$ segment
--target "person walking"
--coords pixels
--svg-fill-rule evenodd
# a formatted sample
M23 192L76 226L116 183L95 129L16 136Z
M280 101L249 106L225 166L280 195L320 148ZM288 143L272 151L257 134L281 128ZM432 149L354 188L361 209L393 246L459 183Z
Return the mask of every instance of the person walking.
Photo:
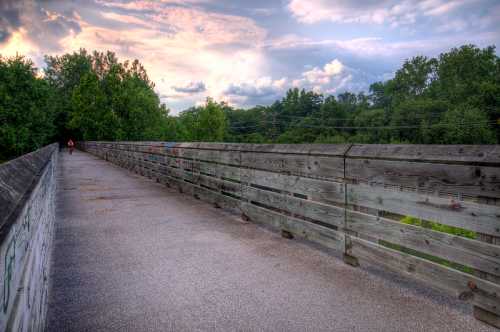
M70 155L73 153L74 145L74 141L73 143L72 139L70 139L67 144L69 149L69 153Z

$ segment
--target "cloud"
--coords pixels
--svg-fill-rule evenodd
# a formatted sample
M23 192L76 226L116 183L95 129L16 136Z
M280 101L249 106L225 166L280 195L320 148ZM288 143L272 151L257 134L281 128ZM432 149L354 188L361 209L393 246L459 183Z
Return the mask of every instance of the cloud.
M278 80L274 80L270 77L266 76L254 80L238 83L240 84L231 83L223 92L227 99L226 101L232 104L247 106L259 104L268 104L282 97L286 90L289 86L286 78L282 78Z
M340 74L343 70L344 66L338 59L334 59L334 60L326 64L323 69L315 67L311 70L304 72L303 75L307 81L313 84L328 84L331 78L335 76Z
M321 52L336 54L340 58L360 59L365 62L374 60L374 66L377 61L384 60L391 60L395 64L399 65L405 59L417 55L437 56L439 53L456 46L471 43L483 47L493 44L500 39L500 34L496 32L480 32L473 33L431 36L427 38L417 38L415 37L410 40L390 40L380 37L365 37L341 40L339 39L329 39L315 40L293 35L289 35L269 41L265 47L271 52L279 51L288 53L302 51L312 54ZM471 25L465 24L459 20L452 20L435 28L436 30L443 31L462 31ZM489 25L491 20L484 20L483 25ZM475 23L480 24L481 20Z
M0 2L0 43L5 42L12 34L16 30L21 26L21 15L19 3L13 0L9 1Z
M182 86L172 86L172 89L177 92L182 93L189 94L193 94L202 92L206 91L206 87L204 83L200 81L201 82L191 82L186 85Z
M347 91L357 93L368 90L371 83L381 80L382 77L372 75L361 70L349 67L344 64L338 59L334 59L319 66L309 67L293 79L283 78L275 81L270 77L265 76L256 80L244 82L237 84L231 84L223 91L227 98L226 102L244 107L250 107L256 105L268 105L282 98L288 89L293 88L303 89L326 95L335 95Z
M23 36L34 43L38 43L40 48L45 51L50 50L60 50L59 40L71 33L77 33L81 30L74 12L70 11L66 13L55 12L48 9L44 6L45 2L30 0L17 1L15 0L3 0L0 3L0 44L8 42L9 38L17 31L18 33L22 29Z
M66 26L52 29L50 38L57 43L45 44L45 38L41 35L37 38L31 38L33 28L26 20L16 31L16 37L8 44L0 46L0 53L13 52L27 50L26 55L49 53L69 52L83 48L90 50L113 50L121 60L137 58L143 63L151 79L156 82L156 89L168 105L184 105L183 100L193 97L192 102L203 101L208 95L220 100L225 98L223 91L231 82L250 81L260 77L268 70L263 52L260 48L266 38L266 30L257 25L252 19L240 16L213 12L201 8L186 6L186 2L181 6L179 1L154 2L150 1L130 1L128 2L105 2L82 7L76 11L71 7L64 7L66 15L71 14L71 19L79 28L70 29ZM63 14L52 7L46 18L58 24L64 24L60 20ZM33 13L24 8L22 14L27 18ZM203 82L199 82L199 77L203 77Z
M464 6L473 2L473 0L426 0L422 1L404 0L382 0L378 1L372 0L357 1L341 0L336 1L318 0L291 0L288 4L287 8L297 20L303 23L310 24L326 21L341 23L387 24L393 27L403 25L414 24L419 16L439 16L448 14Z
M292 85L295 87L303 88L307 90L312 90L318 93L331 94L335 94L347 88L348 84L353 80L353 75L354 71L350 68L346 66L340 61L335 59L325 64L322 68L314 67L311 69L303 72L300 78L293 80Z
M295 86L328 94L351 90L359 92L398 68L405 59L418 54L434 56L450 48L467 43L473 43L482 47L500 42L499 24L500 6L497 0L359 0L285 0L248 2L244 0L224 0L224 6L217 0L73 0L69 1L49 0L0 0L0 53L5 56L23 54L32 58L38 66L43 66L43 54L60 54L84 48L88 50L114 51L121 60L137 58L143 63L163 102L177 111L203 101L209 96L240 106L248 107L257 104L268 104L282 97L288 88ZM341 24L351 24L356 29L347 29ZM281 15L287 12L295 19Z
M294 79L283 78L278 80L274 80L270 77L263 77L253 81L243 82L239 84L230 84L224 91L228 103L246 106L252 106L258 104L262 105L269 104L283 97L288 89L295 88L311 90L317 93L328 95L333 95L347 91L357 92L366 91L371 83L380 79L364 72L358 69L351 68L342 63L339 59L333 59L320 67L316 66L304 71Z

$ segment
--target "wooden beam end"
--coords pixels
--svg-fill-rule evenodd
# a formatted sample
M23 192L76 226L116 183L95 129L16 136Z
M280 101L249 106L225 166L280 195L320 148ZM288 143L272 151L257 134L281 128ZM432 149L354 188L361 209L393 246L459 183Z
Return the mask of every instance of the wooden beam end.
M493 326L497 328L500 328L500 316L496 314L474 305L473 310L473 314L475 318L485 323Z
M343 257L344 263L345 263L354 267L359 267L359 262L357 258L355 257L344 253Z

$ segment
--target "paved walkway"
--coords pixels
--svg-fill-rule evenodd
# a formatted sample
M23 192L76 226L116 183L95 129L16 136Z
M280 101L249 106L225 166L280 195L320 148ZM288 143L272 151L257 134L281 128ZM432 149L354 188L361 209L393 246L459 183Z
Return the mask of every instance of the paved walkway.
M345 265L335 253L325 251L296 240L287 240L274 233L250 223L244 223L237 217L139 176L85 153L77 152L73 155L61 154L59 175L58 214L51 281L48 331L384 331L487 331L494 330L471 317L470 307L411 282L377 270L355 268Z

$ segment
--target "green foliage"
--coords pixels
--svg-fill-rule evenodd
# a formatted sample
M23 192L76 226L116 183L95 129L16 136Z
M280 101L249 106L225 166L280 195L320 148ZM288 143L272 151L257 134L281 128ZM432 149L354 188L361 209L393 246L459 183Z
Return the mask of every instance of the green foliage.
M442 224L431 221L427 221L410 216L406 216L400 220L402 223L419 226L432 229L433 230L446 233L464 237L474 239L476 238L476 233L472 231L452 226Z
M91 140L223 141L257 143L403 143L434 144L499 144L500 136L500 60L493 46L481 49L471 45L465 45L433 58L417 56L406 61L391 80L372 84L368 95L345 92L335 96L326 96L310 91L290 89L283 98L268 106L257 106L246 110L233 108L224 103L218 103L209 98L205 105L184 110L179 116L170 116L169 111L160 101L144 68L138 60L120 62L113 52L88 52L83 50L58 56L47 56L43 75L39 74L30 61L22 57L0 58L0 160L5 160L35 149L55 140L66 142L69 138Z
M436 58L417 56L406 61L391 80L372 84L368 95L345 92L337 96L323 96L310 91L290 89L284 98L267 107L259 106L248 110L230 109L226 111L229 124L226 139L237 142L250 142L256 134L264 142L291 143L389 143L446 144L498 144L500 140L500 58L496 56L494 46L481 49L471 45L466 45L442 54Z
M465 273L474 274L474 269L470 267L441 258L437 256L432 255L425 253L409 248L396 244L381 240L379 240L379 244L394 250L400 251L407 254L425 259L441 265L455 269L461 271Z
M32 62L20 56L10 58L0 58L0 160L7 160L14 157L34 150L50 143L55 132L54 123L55 114L51 103L53 99L52 91L46 81L38 77Z
M445 127L442 139L444 144L495 144L497 141L495 134L492 128L488 123L488 117L486 113L477 108L473 108L469 106L461 105L449 110L445 113L443 118L445 123L450 124Z
M167 134L164 130L172 130L174 127L166 109L161 105L158 97L154 91L154 84L150 81L144 68L138 60L119 62L114 53L110 52L103 53L97 52L90 54L83 49L77 52L56 57L46 57L47 67L45 71L46 79L61 97L59 101L58 109L61 122L59 129L59 136L66 139L71 136L77 139L94 140L155 140L165 138L173 138L173 134Z
M208 98L204 106L194 107L183 112L179 116L179 120L181 127L178 137L185 141L192 141L219 142L223 141L225 136L227 123L225 109L226 105L222 103L215 103L212 99Z

